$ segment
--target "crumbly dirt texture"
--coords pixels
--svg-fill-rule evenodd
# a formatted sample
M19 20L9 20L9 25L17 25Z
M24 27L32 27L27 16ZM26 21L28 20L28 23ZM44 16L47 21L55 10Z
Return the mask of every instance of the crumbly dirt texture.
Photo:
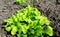
M48 17L48 19L52 21L51 27L52 25L53 29L54 33L53 31L54 35L51 37L60 37L60 4L57 3L56 0L39 0L35 2L33 2L30 0L28 1L32 2L33 6L34 7L35 7L40 11L42 11L40 12L44 14L44 15ZM0 37L17 37L15 36L11 36L11 34L7 33L4 29L4 21L3 23L4 19L6 19L11 16L11 15L15 13L15 11L20 9L25 8L28 2L22 5L19 5L15 4L15 0L0 0ZM46 37L48 37L47 35Z

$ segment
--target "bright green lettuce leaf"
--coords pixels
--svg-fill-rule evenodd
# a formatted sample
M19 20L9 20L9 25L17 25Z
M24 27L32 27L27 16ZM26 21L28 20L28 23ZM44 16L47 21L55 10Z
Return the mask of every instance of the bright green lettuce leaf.
M45 33L49 35L49 36L53 36L53 31L52 27L48 26L45 31Z

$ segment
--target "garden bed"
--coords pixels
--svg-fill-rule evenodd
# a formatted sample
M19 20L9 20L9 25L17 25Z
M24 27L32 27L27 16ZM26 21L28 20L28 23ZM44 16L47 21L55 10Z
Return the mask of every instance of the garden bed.
M48 19L50 19L52 22L51 26L53 27L54 35L51 37L60 37L60 33L59 35L60 31L60 5L55 1L57 0L40 0L38 1L33 3L33 7L36 7L40 12L41 10L41 14L42 12L46 17L47 15ZM10 35L12 34L7 33L4 29L4 24L3 20L11 16L15 11L26 7L27 4L23 5L19 5L15 4L15 0L0 0L0 37L13 37L13 36ZM14 36L14 37L15 37L17 36ZM48 37L48 36L47 35L47 37Z

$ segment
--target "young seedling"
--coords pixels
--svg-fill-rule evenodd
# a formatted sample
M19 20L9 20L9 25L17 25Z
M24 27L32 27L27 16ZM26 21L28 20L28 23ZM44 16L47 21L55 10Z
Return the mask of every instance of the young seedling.
M22 4L26 3L27 0L16 0L16 4Z
M38 2L38 0L16 0L16 4L23 4L27 3L30 4L33 2Z

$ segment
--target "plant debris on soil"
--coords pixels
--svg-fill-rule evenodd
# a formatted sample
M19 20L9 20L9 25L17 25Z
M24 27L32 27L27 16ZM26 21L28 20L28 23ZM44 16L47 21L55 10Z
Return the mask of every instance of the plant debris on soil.
M49 18L52 22L51 26L53 27L54 35L51 37L60 37L60 3L59 5L60 2L57 2L60 0L56 1L58 0L38 0L37 2L33 2L33 6L33 7L37 7L36 8L40 10L38 11L41 11L44 15L48 17L48 20ZM15 0L0 0L0 37L17 37L15 36L11 36L11 34L7 33L4 29L4 21L3 23L4 19L6 19L12 15L15 11L26 7L27 4L21 5L19 5L15 4ZM33 1L29 0L30 1L32 2ZM44 36L47 37L49 36ZM28 2L27 1L27 3L28 3Z

